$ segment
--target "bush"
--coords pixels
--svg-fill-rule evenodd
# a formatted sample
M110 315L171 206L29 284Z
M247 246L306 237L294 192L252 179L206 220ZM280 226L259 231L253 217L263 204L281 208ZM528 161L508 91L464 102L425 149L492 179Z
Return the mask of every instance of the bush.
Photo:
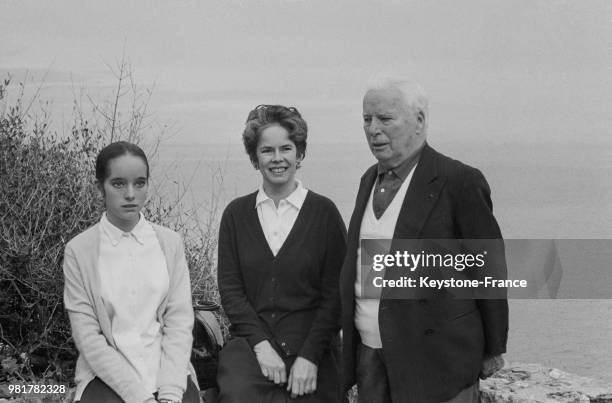
M81 130L74 129L69 139L61 140L47 132L46 125L35 126L31 132L26 129L26 118L19 101L2 114L0 121L0 287L3 291L0 295L0 337L5 349L10 350L9 359L3 365L5 372L20 378L32 377L36 374L61 378L68 376L75 357L74 348L70 342L70 327L62 304L63 280L61 265L64 245L73 236L91 225L99 214L101 207L89 178L91 161L95 156L95 139L87 129Z
M100 107L95 107L96 118L103 117L104 125L90 125L80 112L75 114L75 122L69 134L61 137L51 131L46 124L22 107L22 95L13 105L0 108L0 291L0 382L11 380L34 381L40 377L64 382L72 380L77 353L71 338L70 326L63 304L63 282L62 263L64 247L67 241L98 221L103 208L102 203L94 184L94 163L98 150L112 140L125 139L139 143L147 103L136 105L126 122L120 122L116 113L119 95L111 107L114 113L106 115ZM195 212L186 211L177 200L167 201L158 194L152 194L144 212L150 220L175 229L183 234L194 294L219 302L215 282L215 265L213 259L216 244L214 211L202 227ZM124 94L121 83L132 76L124 70L126 65L121 62L117 94ZM0 107L10 83L8 79L0 84Z

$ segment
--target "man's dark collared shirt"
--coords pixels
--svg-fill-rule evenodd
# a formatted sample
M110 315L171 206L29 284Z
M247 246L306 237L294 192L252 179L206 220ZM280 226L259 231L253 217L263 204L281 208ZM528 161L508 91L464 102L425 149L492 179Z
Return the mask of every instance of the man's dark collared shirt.
M416 154L408 158L397 167L389 169L384 169L379 163L378 170L377 179L375 183L373 198L373 210L376 218L378 219L382 216L413 168L418 162L422 148Z

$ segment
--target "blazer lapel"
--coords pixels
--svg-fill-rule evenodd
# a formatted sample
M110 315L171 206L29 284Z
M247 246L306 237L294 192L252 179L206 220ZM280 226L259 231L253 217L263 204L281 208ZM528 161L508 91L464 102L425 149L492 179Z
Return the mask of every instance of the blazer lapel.
M438 176L437 161L437 154L429 145L425 144L402 205L394 233L393 239L413 239L420 238L421 232L430 213L438 198L440 192L444 184L444 180Z
M360 184L353 213L350 220L348 236L348 245L349 251L352 245L356 251L358 245L360 228L371 191L375 182L377 170L377 166L375 164L373 167L369 168L363 176Z
M356 274L356 269L357 250L359 247L359 235L362 221L370 194L376 178L377 166L375 165L368 169L361 179L356 200L354 209L350 220L347 243L347 253L343 264L342 275L343 292L348 299L352 300L354 297L353 293Z

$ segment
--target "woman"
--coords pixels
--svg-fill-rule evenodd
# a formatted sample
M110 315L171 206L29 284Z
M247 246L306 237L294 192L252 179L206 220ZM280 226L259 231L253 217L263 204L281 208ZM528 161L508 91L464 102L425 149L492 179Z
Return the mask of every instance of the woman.
M221 220L219 237L218 282L223 307L230 320L232 339L220 353L218 376L221 402L285 402L289 396L304 402L336 402L339 398L339 384L337 368L331 348L332 341L339 331L339 301L338 278L346 246L346 230L338 210L330 200L305 188L294 176L306 152L307 124L296 109L277 105L260 105L249 113L243 135L244 146L254 167L261 172L263 182L258 191L236 199L228 205Z
M66 246L64 258L64 272L65 280L64 299L71 323L72 335L79 353L75 374L76 388L75 400L82 402L199 402L197 387L188 376L192 337L193 316L188 269L180 236L171 230L148 222L140 212L146 200L149 177L149 166L144 152L136 145L125 142L115 142L101 150L96 159L96 173L97 185L104 199L105 211L99 222L70 241Z

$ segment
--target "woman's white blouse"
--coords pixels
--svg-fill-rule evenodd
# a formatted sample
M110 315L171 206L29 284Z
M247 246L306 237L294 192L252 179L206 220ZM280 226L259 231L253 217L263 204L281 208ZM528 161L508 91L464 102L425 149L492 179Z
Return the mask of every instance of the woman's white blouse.
M169 278L165 257L153 228L141 215L138 224L131 232L125 232L111 224L104 213L100 223L100 251L98 263L102 299L111 319L112 335L119 352L123 354L151 393L156 392L157 373L160 365L161 351L161 339L160 324L157 320L156 311L168 292L169 286Z
M307 195L308 190L302 186L301 181L296 180L297 184L296 188L287 198L280 200L278 207L274 205L274 202L265 192L261 185L256 198L256 205L259 221L270 249L275 257L289 234L298 216Z

